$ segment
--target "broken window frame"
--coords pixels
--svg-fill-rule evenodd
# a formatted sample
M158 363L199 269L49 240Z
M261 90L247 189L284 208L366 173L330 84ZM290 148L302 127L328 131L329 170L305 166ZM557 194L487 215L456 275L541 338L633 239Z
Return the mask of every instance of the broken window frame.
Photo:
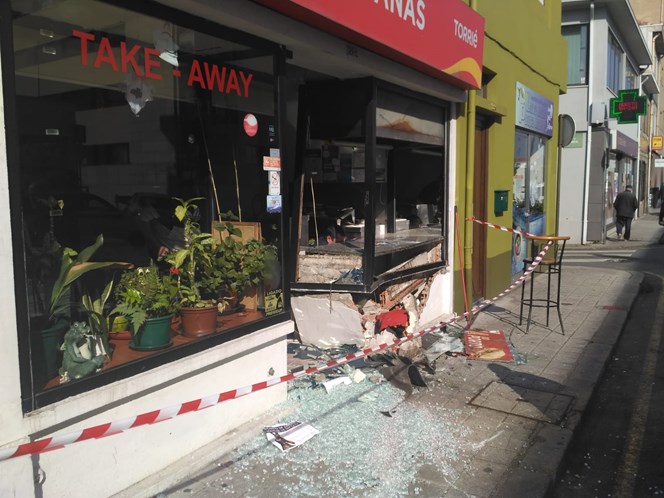
M408 280L430 276L447 265L446 239L449 223L446 212L449 146L448 127L450 110L446 103L374 78L362 78L354 80L330 80L306 84L301 87L298 108L297 140L293 189L294 199L291 238L291 290L297 292L350 292L356 294L375 295L389 285ZM383 102L391 93L424 109L438 111L440 115L440 177L438 211L440 215L440 230L431 240L420 243L414 242L399 249L377 252L377 206L380 185L386 185L388 190L386 230L388 236L396 231L395 167L388 159L386 183L379 182L377 163L379 152L390 139L379 135L377 120L379 102ZM362 280L358 283L332 281L324 282L303 282L298 279L301 256L318 252L322 254L335 250L307 247L303 239L303 198L314 186L311 173L306 170L306 155L311 143L317 140L342 147L363 147L365 156L364 177L364 242L360 249L362 257ZM427 251L436 261L400 269L400 265ZM408 142L400 138L403 143L423 144L422 138L412 137ZM334 113L335 119L328 118Z

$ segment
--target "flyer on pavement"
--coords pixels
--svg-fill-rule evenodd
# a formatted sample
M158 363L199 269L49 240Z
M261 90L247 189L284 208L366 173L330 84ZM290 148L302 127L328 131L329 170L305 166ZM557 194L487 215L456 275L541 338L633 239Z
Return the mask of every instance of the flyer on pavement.
M317 429L307 423L299 422L293 422L291 423L264 427L263 431L269 441L283 452L287 451L302 444L320 432Z

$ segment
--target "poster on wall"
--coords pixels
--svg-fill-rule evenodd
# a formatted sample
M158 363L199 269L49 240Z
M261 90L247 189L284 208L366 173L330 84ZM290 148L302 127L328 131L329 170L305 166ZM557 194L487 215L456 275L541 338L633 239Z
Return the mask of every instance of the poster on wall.
M554 103L550 100L526 86L516 81L516 116L515 125L535 132L550 138L553 134L553 125Z

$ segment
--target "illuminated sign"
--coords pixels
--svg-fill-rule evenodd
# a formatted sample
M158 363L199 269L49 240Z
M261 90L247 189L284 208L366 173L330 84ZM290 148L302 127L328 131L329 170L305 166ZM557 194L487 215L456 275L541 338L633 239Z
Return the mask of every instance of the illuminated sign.
M638 123L638 117L644 115L646 111L647 103L646 97L640 95L637 89L619 90L617 98L610 99L610 118L617 118L619 124Z

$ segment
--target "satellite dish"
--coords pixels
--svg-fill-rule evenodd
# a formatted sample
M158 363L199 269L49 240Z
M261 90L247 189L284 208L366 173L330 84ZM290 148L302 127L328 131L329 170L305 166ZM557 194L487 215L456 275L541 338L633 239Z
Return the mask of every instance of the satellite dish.
M570 115L566 114L560 114L559 117L559 136L558 145L561 147L565 147L569 145L572 141L574 137L576 131L575 127L575 123L573 119Z

